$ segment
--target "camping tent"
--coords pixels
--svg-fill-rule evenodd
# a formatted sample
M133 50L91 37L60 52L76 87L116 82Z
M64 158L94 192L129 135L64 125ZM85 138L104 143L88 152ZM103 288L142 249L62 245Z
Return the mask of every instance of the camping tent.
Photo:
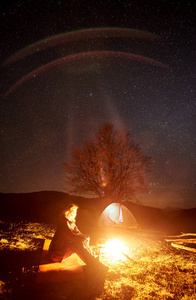
M128 208L127 208L123 205L119 203L113 203L108 206L105 209L100 216L98 220L98 225L101 226L112 226L114 225L126 227L138 227L138 224L135 218Z

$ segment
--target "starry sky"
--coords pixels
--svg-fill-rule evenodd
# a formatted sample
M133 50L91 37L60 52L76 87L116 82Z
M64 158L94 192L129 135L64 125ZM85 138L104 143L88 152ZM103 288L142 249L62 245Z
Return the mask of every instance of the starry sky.
M152 158L151 171L148 175L149 191L140 202L161 208L170 207L190 208L196 206L195 191L195 105L196 86L195 81L196 59L195 50L196 40L195 1L154 1L129 1L117 0L93 1L29 0L7 1L3 0L0 5L1 11L1 50L0 54L1 68L0 112L1 116L1 148L0 193L16 193L49 190L64 191L64 173L61 165L69 160L71 148L91 138L94 132L105 122L112 122L117 129L125 129L130 131L135 142L139 143L143 152Z

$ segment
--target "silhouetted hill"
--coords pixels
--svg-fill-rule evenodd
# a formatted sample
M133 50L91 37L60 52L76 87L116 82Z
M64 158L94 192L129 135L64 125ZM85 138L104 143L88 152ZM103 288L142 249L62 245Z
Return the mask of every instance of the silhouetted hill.
M174 211L170 211L168 214L170 221L171 224L174 230L175 228L183 232L196 232L196 208L191 208L193 209L187 209Z
M86 207L91 207L91 203L93 199L84 198L70 195L62 192L48 191L40 191L42 192L22 193L11 193L6 194L0 193L0 220L19 221L34 221L41 222L56 223L58 219L60 214L65 208L69 203L74 203L80 206L81 210Z
M133 214L137 220L141 228L161 231L172 234L175 234L183 232L196 232L196 208L188 209L169 210L169 211L156 208L139 205L131 202L125 202L124 205L128 207Z
M98 218L102 211L110 203L103 202L103 199L95 198L86 198L74 196L62 192L47 191L39 192L19 194L4 194L0 193L0 220L13 222L26 221L51 223L56 224L60 214L64 209L68 203L76 203L80 208L78 212L78 221L80 228L85 224L90 227L96 224ZM196 208L192 209L178 210L163 210L156 208L140 205L130 202L124 202L123 204L128 207L135 217L141 229L161 231L169 233L192 232L196 232Z

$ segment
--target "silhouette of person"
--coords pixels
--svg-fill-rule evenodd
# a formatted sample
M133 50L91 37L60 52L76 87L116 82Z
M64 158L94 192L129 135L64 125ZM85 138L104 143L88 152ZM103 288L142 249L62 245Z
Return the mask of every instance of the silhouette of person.
M76 253L84 262L87 266L97 268L103 272L107 272L108 267L103 264L96 258L94 256L89 246L90 238L86 235L80 232L76 224L76 218L77 214L78 206L74 204L69 204L63 212L61 216L59 224L49 247L48 255L50 260L54 262L60 262L70 256L71 254Z

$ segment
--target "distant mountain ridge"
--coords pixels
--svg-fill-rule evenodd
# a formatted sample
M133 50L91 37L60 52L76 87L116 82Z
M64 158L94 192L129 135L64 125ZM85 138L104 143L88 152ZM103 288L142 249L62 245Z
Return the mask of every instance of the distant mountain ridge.
M79 206L78 217L78 222L82 224L86 223L87 226L91 226L95 225L99 216L103 210L111 201L104 202L104 199L96 198L86 198L70 195L62 192L50 191L39 191L41 192L23 193L19 194L11 193L6 194L0 193L0 221L8 221L13 222L26 221L52 223L55 224L58 220L60 214L64 209L68 203L74 203ZM135 204L135 203L127 201L123 203L134 215L141 229L161 231L169 233L196 232L196 208L190 209L166 210Z

